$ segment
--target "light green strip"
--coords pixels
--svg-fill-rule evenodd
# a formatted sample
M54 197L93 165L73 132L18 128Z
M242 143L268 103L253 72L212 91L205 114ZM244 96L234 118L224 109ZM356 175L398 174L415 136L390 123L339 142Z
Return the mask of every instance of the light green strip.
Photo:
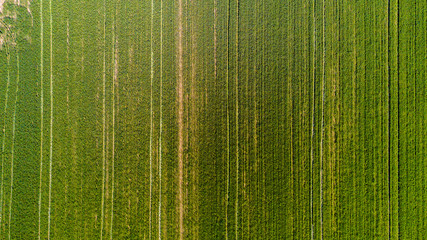
M43 122L44 122L43 116L44 110L44 106L43 73L43 46L44 42L43 33L44 29L43 28L43 0L40 0L40 36L40 92L40 146L40 175L39 173L40 178L39 191L38 214L38 240L42 239L41 238L41 223L42 201L42 181L43 175L42 177L43 169L43 136L44 126Z

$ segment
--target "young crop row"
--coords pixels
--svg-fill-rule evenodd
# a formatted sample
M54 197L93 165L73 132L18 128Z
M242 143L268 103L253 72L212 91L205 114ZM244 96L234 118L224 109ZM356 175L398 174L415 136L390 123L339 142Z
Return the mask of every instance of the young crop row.
M427 235L426 200L426 135L427 7L425 1L415 0L352 1L348 0L286 0L132 1L114 0L90 1L81 0L67 1L36 0L24 1L0 1L0 127L1 157L0 208L0 239L387 239L421 239Z

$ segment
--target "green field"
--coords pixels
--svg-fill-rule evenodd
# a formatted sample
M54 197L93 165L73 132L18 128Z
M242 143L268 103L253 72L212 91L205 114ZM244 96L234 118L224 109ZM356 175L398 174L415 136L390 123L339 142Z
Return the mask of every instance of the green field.
M59 239L356 239L426 239L427 232L427 2L423 0L100 0L0 0L0 126L1 168L0 191L0 240Z

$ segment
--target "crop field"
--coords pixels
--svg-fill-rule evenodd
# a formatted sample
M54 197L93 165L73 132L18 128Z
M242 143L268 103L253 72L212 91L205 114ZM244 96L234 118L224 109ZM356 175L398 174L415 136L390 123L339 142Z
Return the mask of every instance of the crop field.
M427 239L427 2L423 0L73 0L0 0L0 130L1 165L0 188L0 240L59 239L226 239Z

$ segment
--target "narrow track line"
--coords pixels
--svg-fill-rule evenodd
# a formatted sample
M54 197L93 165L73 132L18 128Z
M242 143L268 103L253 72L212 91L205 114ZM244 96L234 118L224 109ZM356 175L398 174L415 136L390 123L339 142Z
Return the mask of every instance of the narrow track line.
M182 0L178 0L178 54L178 74L177 85L178 117L178 196L179 228L179 239L182 240L184 237L184 207L183 203L184 199L183 186L183 177L184 171L183 167L184 155L184 97L184 88L183 84L184 80L183 71L184 71L183 54L183 11Z
M51 217L51 213L52 187L52 173L53 151L53 117L54 119L53 112L54 109L53 104L53 49L53 35L52 12L52 0L49 0L49 4L50 26L50 135L49 158L49 188L48 211L48 232L47 239L49 240L50 238Z
M10 189L9 210L8 236L9 240L11 239L11 227L12 213L13 193L14 173L14 155L16 124L16 112L18 96L19 86L20 77L19 76L19 68L20 70L19 61L19 52L18 50L16 51L17 57L17 77L16 84L15 99L13 115L12 132L12 137L11 158L11 172L10 176L11 180Z
M263 160L262 162L262 166L261 170L262 174L262 208L263 212L262 217L262 229L264 234L268 233L267 232L267 197L266 191L267 193L266 186L266 162L264 158L265 154L265 141L262 141L266 138L264 133L266 113L265 112L266 107L265 104L265 99L266 93L265 88L266 76L265 72L266 68L266 38L266 25L265 21L266 17L265 2L266 1L262 0L262 72L261 95L261 108L262 110L260 114L260 122L262 122L261 133L261 137L262 143L260 147L262 150L261 155Z
M102 144L103 144L102 149L102 158L103 162L102 173L102 187L101 210L101 216L100 239L102 240L103 238L104 224L104 212L105 192L105 188L106 156L106 49L106 0L104 0L103 3L103 12L104 10L103 18L104 16L103 23L103 44L104 48L103 53L103 108L102 113L103 111L103 117L102 121L103 127L102 137L103 135Z
M292 91L294 87L292 80L292 76L296 71L293 66L294 61L292 61L293 55L292 49L295 47L292 42L295 38L295 34L290 34L294 33L295 27L291 24L292 22L291 18L294 14L295 11L292 11L292 7L291 2L288 2L288 11L287 9L288 17L288 32L290 33L287 42L288 58L287 67L290 72L287 78L288 97L287 104L289 108L289 123L290 133L289 150L290 172L289 180L290 196L290 205L293 207L289 210L290 220L290 229L294 229L295 226L296 212L294 209L296 204L298 201L296 195L297 190L295 190L295 182L297 179L295 168L298 168L295 165L295 156L294 145L295 145L294 141L296 133L294 133L294 113L293 115L294 105L293 106L294 98ZM294 231L292 231L292 237L294 237ZM277 227L277 225L274 226Z
M388 193L387 204L388 210L387 208L388 214L388 239L390 240L392 232L391 228L392 224L392 220L391 199L392 201L391 192L391 113L391 79L390 48L390 12L391 8L390 4L390 0L388 0L387 3L387 37L386 41L387 49L386 54L387 68L386 75L387 83L388 117L387 115L388 121L388 127L387 131L388 143L387 141L388 149L387 168L388 180L387 178L388 184Z
M239 177L239 90L239 86L238 82L239 78L239 0L237 0L236 5L236 13L237 11L236 18L236 72L235 85L236 103L235 101L236 115L236 202L235 219L236 217L235 228L235 234L236 240L238 240L239 233L238 229L239 229Z
M253 31L254 36L255 44L253 68L254 74L253 72L254 77L253 84L253 119L254 117L253 126L253 130L252 135L253 133L254 157L254 171L255 175L254 186L253 193L254 191L254 209L258 209L254 214L254 219L256 224L253 228L255 229L255 234L259 232L259 227L260 223L259 219L260 217L258 212L259 206L259 177L257 176L258 172L259 163L258 154L258 120L259 122L258 115L258 102L257 100L258 96L257 92L258 76L258 55L259 51L258 46L259 46L258 41L259 38L258 33L259 29L258 28L258 24L259 18L258 20L259 8L259 0L255 1L254 22L254 33ZM249 225L251 224L249 221Z
M110 235L110 240L114 239L113 238L114 203L114 194L115 186L114 182L115 172L115 116L116 112L115 105L115 85L117 80L118 72L118 51L116 47L116 41L115 31L116 25L117 7L116 12L113 17L112 32L112 61L114 68L113 72L112 85L112 171L111 190L112 188L111 195L111 212Z
M352 67L352 112L353 122L352 124L355 129L357 126L357 118L358 114L356 106L357 106L357 88L356 84L357 80L357 65L358 61L357 56L357 34L356 27L357 17L356 19L357 14L355 8L352 15L353 21L353 27L352 31L353 35L353 47L352 52L353 56ZM352 136L352 142L351 146L353 147L353 151L352 155L353 161L352 166L355 167L356 165L356 159L358 158L357 153L356 147L357 139L359 134L353 131ZM357 189L357 185L356 171L353 171L352 176L353 180L352 181L352 185L353 189ZM353 211L354 216L358 216L357 209L357 201L353 201L352 207L354 212ZM353 191L352 196L353 199L356 199L356 191ZM353 231L357 231L357 226L353 227ZM355 219L349 222L354 225Z
M151 3L151 11L150 44L150 54L151 58L150 65L150 128L149 151L149 161L150 175L149 198L149 239L151 240L152 239L151 234L152 236L152 186L153 182L152 163L152 155L153 133L153 89L154 67L154 62L153 39L153 33L154 11L154 0L152 0Z
M229 45L230 39L229 40L230 32L230 0L228 0L227 17L227 58L226 63L227 61L226 80L226 111L227 119L226 117L227 125L227 144L227 160L226 169L227 173L226 190L226 202L225 211L226 217L225 222L226 240L228 240L228 211L229 199L230 177L230 122L229 101L229 53L230 53L229 49Z
M246 229L246 234L242 226L242 236L250 236L252 227L250 223L252 219L252 210L250 204L252 199L251 178L251 174L250 170L251 166L251 152L253 148L251 150L251 132L252 130L250 124L252 110L250 104L252 103L248 99L246 107L244 107L245 111L244 123L245 129L245 144L243 152L244 158L243 183L243 198L244 200L242 206L246 210L241 210L242 214L247 216L241 218L247 221L246 223L242 222ZM251 55L251 49L256 49L252 45L249 37L252 33L251 31L247 31L244 37L248 38L245 49L248 57L246 57L245 82L245 97L249 99L250 98L249 96L253 96L254 89L251 89L250 82L251 81L250 76L252 76L250 73L251 66L250 64L252 59L248 56ZM252 17L249 11L245 16L250 19ZM252 30L252 27L249 29Z
M162 100L163 94L163 0L161 0L160 3L160 104L160 112L159 129L160 127L159 136L159 197L158 230L158 239L161 240L161 217L162 211L161 213L162 201L162 143L163 121L163 98Z
M315 94L316 86L315 82L316 76L315 77L316 69L316 19L315 8L316 0L313 0L312 8L313 8L312 14L313 22L312 21L313 27L313 46L312 77L312 118L311 131L310 152L310 156L311 160L310 165L310 176L311 181L310 188L310 220L311 228L310 226L311 236L311 240L315 239L314 238L314 215L313 202L314 194L313 196L314 174L314 170L313 166L314 162L314 146L315 124Z
M214 42L214 79L216 83L217 77L217 0L213 0L214 6L214 21L213 28L214 34L213 38Z
M396 75L397 87L397 104L396 102L397 108L397 117L396 115L397 123L397 133L396 139L397 143L396 158L394 165L395 165L397 175L395 178L395 184L398 185L394 188L397 190L396 195L395 202L397 216L395 217L396 223L395 222L396 227L396 231L395 236L399 237L400 233L400 228L401 224L399 220L399 208L401 204L399 200L399 186L400 174L399 170L400 166L399 161L400 156L399 151L401 147L401 143L400 138L401 137L400 128L401 123L400 120L400 93L399 89L400 83L400 79L399 72L401 64L399 50L399 43L401 37L399 33L399 27L401 24L399 20L400 16L400 12L399 9L400 5L400 1L398 0L396 2L396 14L395 18L396 34L396 64L397 71Z
M38 213L38 240L42 239L41 238L41 223L42 201L42 183L43 175L42 177L43 169L43 147L44 117L44 94L43 83L44 79L43 77L44 73L43 60L43 50L44 38L43 34L44 30L43 17L43 0L40 0L40 42L40 84L40 121L40 171L39 190Z
M320 153L320 239L322 240L323 238L323 159L323 150L324 128L324 115L325 93L325 73L326 75L325 68L326 53L325 34L326 23L325 16L325 0L323 0L322 3L322 16L323 14L322 23L322 49L323 53L322 58L322 102L321 110L322 108L321 121L321 130Z

